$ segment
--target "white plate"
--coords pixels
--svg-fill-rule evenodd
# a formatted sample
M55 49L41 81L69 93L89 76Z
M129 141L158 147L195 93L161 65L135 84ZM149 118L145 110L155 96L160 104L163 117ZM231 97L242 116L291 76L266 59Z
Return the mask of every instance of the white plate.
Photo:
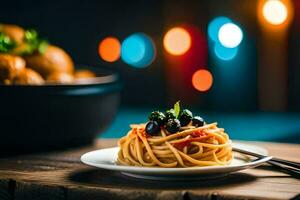
M231 164L227 166L214 166L202 167L180 168L168 168L150 167L146 167L124 166L116 164L117 156L119 149L118 147L112 147L114 148L109 148L92 151L85 154L81 156L81 161L86 164L92 166L100 168L109 170L118 171L128 176L139 178L159 180L177 180L198 179L202 179L213 178L227 175L227 174L245 169L252 168L256 167L271 159L273 157L267 157L260 159L251 160L249 157L240 155L235 153L234 158ZM257 153L267 155L267 150L263 148L257 146L240 143L234 143L233 146Z

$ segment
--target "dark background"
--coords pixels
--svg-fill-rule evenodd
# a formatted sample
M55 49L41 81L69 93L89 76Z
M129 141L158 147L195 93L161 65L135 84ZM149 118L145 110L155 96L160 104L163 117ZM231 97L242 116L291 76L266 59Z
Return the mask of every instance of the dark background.
M215 1L161 1L157 0L113 1L85 1L81 0L67 1L47 1L2 1L0 17L2 23L12 23L27 27L35 27L52 43L62 47L70 54L76 63L101 67L105 66L119 71L124 81L124 88L122 98L122 105L159 105L163 106L172 104L168 94L165 78L177 78L171 71L166 71L164 65L166 65L161 41L165 32L174 25L187 24L192 24L196 26L205 34L209 21L217 16L225 15L242 25L244 37L239 58L230 62L219 63L209 54L207 66L213 71L218 71L218 65L235 71L230 73L236 73L232 82L226 82L216 73L214 77L214 85L208 94L202 94L195 91L193 95L202 100L194 105L205 109L238 110L259 110L257 99L257 62L258 56L257 45L260 35L256 14L256 1L250 0L241 1L237 0ZM107 36L112 35L118 37L121 41L133 32L143 32L152 37L157 48L157 57L151 66L145 69L133 69L120 60L114 63L106 63L99 58L97 50L99 42ZM300 91L299 68L300 60L299 55L299 20L297 6L295 1L295 16L290 27L288 43L289 101L288 107L290 111L299 110ZM185 96L179 98L184 102Z
M260 54L266 50L260 48L262 32L257 17L257 0L220 0L201 1L197 0L181 1L142 0L124 1L109 0L103 1L85 1L81 0L65 1L28 1L1 1L0 22L17 24L26 28L37 28L51 43L62 47L71 55L75 63L108 68L119 71L123 80L124 86L122 93L121 108L112 126L104 133L102 137L120 137L127 131L129 124L143 122L147 119L147 115L154 109L172 106L175 100L181 100L182 104L191 107L208 121L218 121L222 127L226 128L233 139L264 140L294 142L299 142L300 116L297 112L300 108L300 36L300 1L294 1L294 17L287 31L286 48L287 65L283 67L288 69L288 104L284 112L267 112L259 106L259 92L258 73L261 61L266 58ZM227 62L219 60L211 53L208 37L201 45L209 47L207 53L202 55L205 67L211 71L214 77L213 87L207 93L201 93L193 89L191 85L176 88L170 88L166 80L175 80L183 75L172 70L172 65L179 61L173 57L169 57L163 49L162 40L166 31L175 26L193 26L206 37L207 27L210 21L218 16L227 16L242 28L244 35L238 54L235 59ZM129 35L137 32L144 32L153 39L157 52L157 57L149 67L142 69L136 69L124 63L121 59L113 63L107 63L100 59L98 52L98 43L107 36L116 36L121 42ZM272 59L277 57L268 52ZM278 88L274 87L270 89L276 92ZM268 76L272 76L271 72Z
M205 35L208 22L214 17L222 15L228 16L242 25L244 33L244 41L241 46L242 52L238 60L227 63L220 63L226 68L230 68L230 66L243 65L238 67L241 75L233 78L242 80L226 84L221 84L223 79L216 74L214 85L209 94L197 94L197 98L211 100L199 106L211 109L228 110L226 109L249 110L258 109L257 102L257 59L258 55L256 43L260 33L257 23L256 14L256 1L246 0L241 4L239 0L215 1L161 1L157 0L139 1L83 1L79 0L69 1L3 1L0 17L2 23L12 23L27 27L35 27L52 43L62 47L70 54L76 63L97 66L105 66L120 71L124 82L124 86L122 103L128 105L134 105L138 104L149 105L161 104L162 106L170 103L165 82L165 77L172 76L172 71L163 70L165 63L162 46L162 38L167 29L178 24L195 24ZM152 37L157 47L157 57L153 64L148 68L141 70L129 67L120 60L115 63L106 63L99 58L97 50L99 42L105 37L111 35L118 37L121 41L133 32L144 32ZM298 78L300 59L298 55L299 49L299 31L298 10L295 9L295 17L290 27L288 45L289 59L289 110L300 110L300 82ZM209 55L208 65L213 69L218 63ZM223 102L208 103L223 96ZM224 98L224 96L233 96L237 94L239 98ZM139 91L138 99L136 91Z

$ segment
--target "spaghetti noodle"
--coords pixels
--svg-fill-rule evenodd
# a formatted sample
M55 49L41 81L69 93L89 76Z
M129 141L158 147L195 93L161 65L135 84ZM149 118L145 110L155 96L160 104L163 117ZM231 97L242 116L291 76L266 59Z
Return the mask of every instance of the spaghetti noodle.
M161 167L165 168L180 167L212 166L228 165L232 159L231 141L226 133L225 133L223 128L218 128L216 123L209 124L206 124L200 127L190 126L181 127L180 131L171 135L163 128L161 128L160 133L156 136L152 136L146 133L145 128L145 124L131 125L131 129L126 136L120 139L118 144L120 148L117 160L118 164L125 165L147 167Z

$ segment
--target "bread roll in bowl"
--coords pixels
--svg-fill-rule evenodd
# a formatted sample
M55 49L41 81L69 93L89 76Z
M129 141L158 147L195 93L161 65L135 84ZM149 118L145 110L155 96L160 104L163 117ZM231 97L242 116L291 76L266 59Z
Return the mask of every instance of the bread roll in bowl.
M19 75L25 70L25 66L26 64L24 60L20 57L12 55L6 54L0 54L0 81L8 83L10 79L11 80L15 78L15 77Z
M75 80L74 79L73 75L72 75L68 73L56 71L57 72L55 72L51 74L47 77L47 82L54 83L64 84L71 83Z
M45 78L46 78L51 74L60 72L72 74L74 69L74 65L72 60L70 56L62 49L56 46L50 45L49 45L46 50L44 54L41 54L37 52L29 56L25 57L27 64L33 69L38 72Z
M40 85L44 83L45 82L41 75L35 71L29 68L26 68L22 73L14 78L12 82L13 84L24 85Z
M96 77L96 74L93 72L89 70L76 70L74 73L75 80L76 79L83 79Z

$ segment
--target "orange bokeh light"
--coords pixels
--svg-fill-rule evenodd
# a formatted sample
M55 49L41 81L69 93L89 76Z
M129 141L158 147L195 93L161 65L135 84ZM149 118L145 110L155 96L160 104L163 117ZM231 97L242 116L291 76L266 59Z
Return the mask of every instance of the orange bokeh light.
M177 27L170 29L165 35L163 40L163 44L166 51L171 54L174 55L181 55L187 52L189 49L191 45L191 37L188 31L183 28L179 27Z
M100 42L98 50L100 57L105 61L109 62L113 62L119 59L120 57L121 45L118 39L114 37L107 37Z
M293 4L291 0L258 0L257 7L257 12L258 20L264 30L276 31L281 30L285 30L285 28L289 25L293 18L294 14Z
M284 3L278 0L269 0L264 3L262 13L266 21L273 25L279 25L283 23L287 18L288 12L286 7Z
M192 77L192 83L194 88L202 92L206 91L210 89L213 83L213 78L211 73L207 70L202 69L195 72Z

